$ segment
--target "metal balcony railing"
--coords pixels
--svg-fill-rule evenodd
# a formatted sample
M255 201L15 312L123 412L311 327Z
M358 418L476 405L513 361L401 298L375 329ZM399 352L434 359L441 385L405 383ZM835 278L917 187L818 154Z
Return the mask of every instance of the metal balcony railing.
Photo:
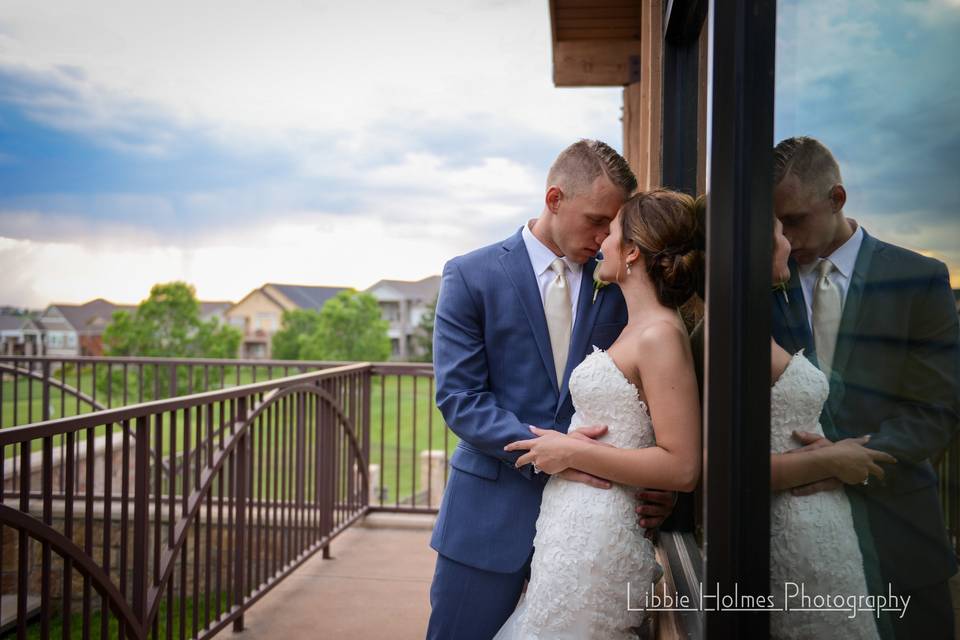
M4 598L0 603L0 620L13 619L19 634L35 623L41 637L79 633L128 638L162 637L209 638L230 623L242 628L244 611L317 550L326 550L336 535L371 510L435 512L446 476L447 453L456 442L435 414L431 365L216 360L12 357L0 359L0 478L0 552Z

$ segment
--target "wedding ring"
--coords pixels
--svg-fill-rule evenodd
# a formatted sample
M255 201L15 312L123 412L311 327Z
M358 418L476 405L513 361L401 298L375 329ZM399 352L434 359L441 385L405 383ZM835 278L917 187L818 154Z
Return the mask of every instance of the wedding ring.
M868 475L861 484L864 486L868 486L869 482L869 475Z
M541 473L541 469L534 463L532 464L534 473L538 474Z

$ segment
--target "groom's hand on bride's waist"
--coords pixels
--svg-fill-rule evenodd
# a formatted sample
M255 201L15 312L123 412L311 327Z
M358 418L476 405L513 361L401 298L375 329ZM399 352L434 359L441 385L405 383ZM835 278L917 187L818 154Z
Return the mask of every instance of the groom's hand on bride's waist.
M634 494L639 502L635 510L638 515L638 524L648 530L648 534L661 525L666 518L671 514L677 499L677 493L672 491L663 491L651 489L641 489Z

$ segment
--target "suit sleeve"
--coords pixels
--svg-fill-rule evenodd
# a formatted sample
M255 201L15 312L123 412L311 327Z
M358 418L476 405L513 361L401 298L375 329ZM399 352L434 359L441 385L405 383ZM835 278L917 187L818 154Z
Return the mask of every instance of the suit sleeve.
M945 265L938 263L937 271L930 279L926 291L915 297L911 307L910 332L908 339L908 355L904 369L900 372L901 392L896 414L883 421L867 446L890 453L899 459L917 463L936 456L951 440L958 431L958 367L960 363L960 332L954 298Z
M513 413L498 406L496 397L489 389L488 362L483 330L483 314L455 262L448 262L444 267L435 316L434 341L434 357L437 386L436 397L437 404L448 426L457 436L477 450L497 458L512 467L523 452L507 452L502 449L508 443L534 437L527 424L521 422ZM547 474L533 474L531 464L517 470L528 479L545 482Z

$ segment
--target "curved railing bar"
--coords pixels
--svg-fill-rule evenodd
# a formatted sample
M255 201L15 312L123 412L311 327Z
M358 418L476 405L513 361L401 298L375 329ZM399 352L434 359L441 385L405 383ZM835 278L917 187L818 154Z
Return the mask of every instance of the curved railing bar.
M90 405L96 411L106 410L108 407L96 401L89 395L63 382L52 376L45 378L42 374L26 369L22 369L18 367L13 367L6 364L0 363L0 373L12 373L17 375L30 377L41 382L45 382L50 385L75 397Z
M249 417L248 422L252 421L268 408L268 403L271 404L284 397L298 391L307 391L324 399L334 410L337 417L346 430L353 448L357 451L364 465L362 471L365 481L369 484L368 470L366 466L367 460L363 457L362 448L356 435L355 424L354 420L345 414L332 394L318 386L312 385L299 385L295 387L288 387L284 389L279 389L265 396L263 401Z
M242 366L304 368L330 368L344 365L345 361L299 360L289 360L246 358L209 358L146 356L24 356L0 355L0 359L14 362L87 363L128 365L147 364L166 364L208 366L216 366L220 365L231 366Z
M162 577L158 585L165 585L173 568L172 556L182 548L186 530L202 504L217 473L242 437L248 436L251 422L268 407L284 397L299 392L306 392L321 398L335 409L335 424L339 423L346 432L364 483L369 485L369 472L355 429L355 422L346 415L335 397L316 383L342 375L372 371L371 363L356 363L227 389L204 392L188 396L152 401L26 425L9 427L0 431L0 446L28 441L32 439L65 434L107 424L115 424L163 412L193 408L210 404L265 394L253 413L240 422L237 430L221 445L211 466L202 472L200 485L188 499L188 514L175 525L175 546L165 550ZM147 625L139 626L126 601L92 560L81 553L77 547L57 532L49 530L51 545L75 557L78 565L100 584L115 606L117 612L130 621L131 628L140 639ZM0 504L0 516L42 539L47 525L27 514ZM150 587L146 621L156 615L161 598L160 588ZM14 368L13 373L25 373Z
M347 431L355 457L361 462L360 470L367 487L369 483L369 472L362 449L353 431L352 422L337 405L335 400L328 392L312 384L284 388L267 394L264 399L249 416L234 421L235 430L219 448L215 449L212 464L202 471L200 484L187 499L187 513L178 520L174 527L173 545L168 544L162 555L158 583L150 587L148 598L148 615L146 619L151 622L159 606L165 585L175 567L175 557L180 551L191 523L200 508L217 474L242 437L247 436L253 422L263 411L284 397L299 392L307 392L323 398L335 409L339 422Z
M174 556L180 551L192 519L197 515L217 474L230 454L237 445L239 439L245 435L247 429L245 425L230 436L222 447L214 451L212 464L205 469L201 471L199 487L192 492L187 501L187 515L181 517L174 526L173 545L164 550L161 559L161 570L156 585L151 585L148 594L148 613L146 620L151 621L159 606L165 584L174 568Z
M137 638L144 638L143 630L126 600L100 566L71 540L33 516L4 504L0 504L0 522L15 529L24 531L36 540L49 544L64 560L68 557L75 566L97 584L109 601L112 608L135 633Z
M338 368L351 363L343 361L253 359L225 358L188 358L132 356L14 356L0 356L1 361L15 362L38 363L48 362L56 364L61 363L133 365L178 365L208 367L222 366L233 368L238 366L243 367L273 368L283 367L289 369L311 369L315 372L332 368ZM391 375L433 372L432 363L394 362L369 363L373 368L373 373Z
M95 413L108 410L108 407L96 401L89 395L71 386L64 383L52 376L46 378L39 374L31 371L13 367L0 363L0 373L14 373L18 375L28 376L43 383L44 382L58 389L68 393L90 405ZM158 463L169 477L171 471L168 465L157 452L150 450L155 463Z
M28 425L8 427L0 430L0 447L27 440L74 432L111 423L117 423L159 413L188 409L213 403L233 400L307 382L317 381L343 374L364 372L371 368L371 363L358 363L235 387L229 389L209 391L181 397L157 400L105 410L93 413L55 419Z

